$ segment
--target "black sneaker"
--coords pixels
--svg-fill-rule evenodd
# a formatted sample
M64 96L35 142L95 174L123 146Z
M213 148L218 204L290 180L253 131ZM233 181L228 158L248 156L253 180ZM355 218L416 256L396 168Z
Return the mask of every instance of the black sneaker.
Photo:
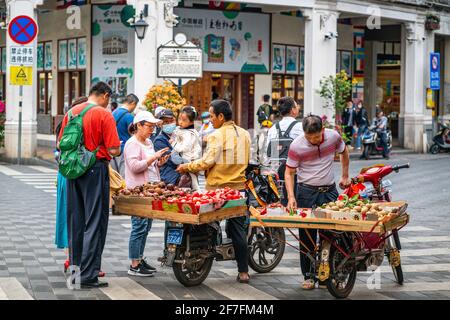
M141 263L136 267L134 267L130 266L130 269L128 271L128 275L144 277L150 277L154 276L154 272L149 270L144 267L142 263Z
M146 258L143 258L141 261L141 265L146 269L150 271L155 272L157 271L156 268L155 268L147 263Z

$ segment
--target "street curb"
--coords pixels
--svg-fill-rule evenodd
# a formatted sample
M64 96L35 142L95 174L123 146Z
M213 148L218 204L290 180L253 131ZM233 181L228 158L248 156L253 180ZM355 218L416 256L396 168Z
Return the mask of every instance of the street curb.
M409 155L420 154L411 150L399 149L397 150L391 150L390 155L391 158L396 156L403 155ZM355 160L360 160L359 157L361 156L362 152L360 153L350 153L350 159Z

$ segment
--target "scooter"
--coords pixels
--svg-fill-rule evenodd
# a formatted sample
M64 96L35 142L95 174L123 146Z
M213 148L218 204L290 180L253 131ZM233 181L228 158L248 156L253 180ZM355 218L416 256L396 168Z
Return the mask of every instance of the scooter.
M430 153L433 154L437 154L442 151L447 151L447 153L450 149L450 122L446 122L448 123L440 123L441 127L441 128L437 134L433 137L433 141L434 143L430 148Z
M363 153L361 157L369 161L371 155L379 155L383 154L383 147L381 141L381 135L377 131L375 126L370 126L364 133L362 138L363 148ZM392 135L391 130L387 129L387 135L388 149L391 150L392 146Z

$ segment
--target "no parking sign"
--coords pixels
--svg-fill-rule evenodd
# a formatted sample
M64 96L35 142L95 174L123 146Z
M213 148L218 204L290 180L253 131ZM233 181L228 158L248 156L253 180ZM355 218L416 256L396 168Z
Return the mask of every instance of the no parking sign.
M11 20L8 26L8 33L11 39L15 42L19 44L24 45L29 43L33 41L36 37L38 32L38 28L37 24L34 19L28 16L23 15L17 16Z

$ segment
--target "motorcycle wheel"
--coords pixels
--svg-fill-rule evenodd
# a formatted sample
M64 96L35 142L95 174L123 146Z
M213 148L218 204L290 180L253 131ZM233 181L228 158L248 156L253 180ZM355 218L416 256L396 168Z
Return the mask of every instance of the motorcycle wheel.
M403 285L404 279L401 263L401 261L396 267L391 261L390 251L385 253L388 259L388 261L392 269L395 279L395 280L399 285Z
M268 273L278 266L282 259L285 249L285 233L283 228L261 228L252 228L250 236L248 237L249 253L249 266L255 271L259 273ZM265 256L269 254L269 257Z
M212 257L200 259L200 262L194 263L192 268L189 268L181 263L174 262L172 267L174 274L176 278L180 283L186 287L199 286L207 277L212 267L213 259ZM176 250L175 260L185 260L185 248L179 247ZM194 257L190 257L189 259L194 259Z
M430 153L433 154L438 154L440 150L440 149L439 145L435 144L433 144L430 148Z
M357 271L355 263L348 262L344 264L341 270L337 270L337 268L340 264L344 258L343 254L333 246L331 246L329 258L330 264L330 276L327 282L327 288L331 295L339 299L343 299L349 296L352 291L356 281Z
M404 279L401 264L400 265L396 267L392 267L395 279L396 279L396 281L399 285L403 285Z

